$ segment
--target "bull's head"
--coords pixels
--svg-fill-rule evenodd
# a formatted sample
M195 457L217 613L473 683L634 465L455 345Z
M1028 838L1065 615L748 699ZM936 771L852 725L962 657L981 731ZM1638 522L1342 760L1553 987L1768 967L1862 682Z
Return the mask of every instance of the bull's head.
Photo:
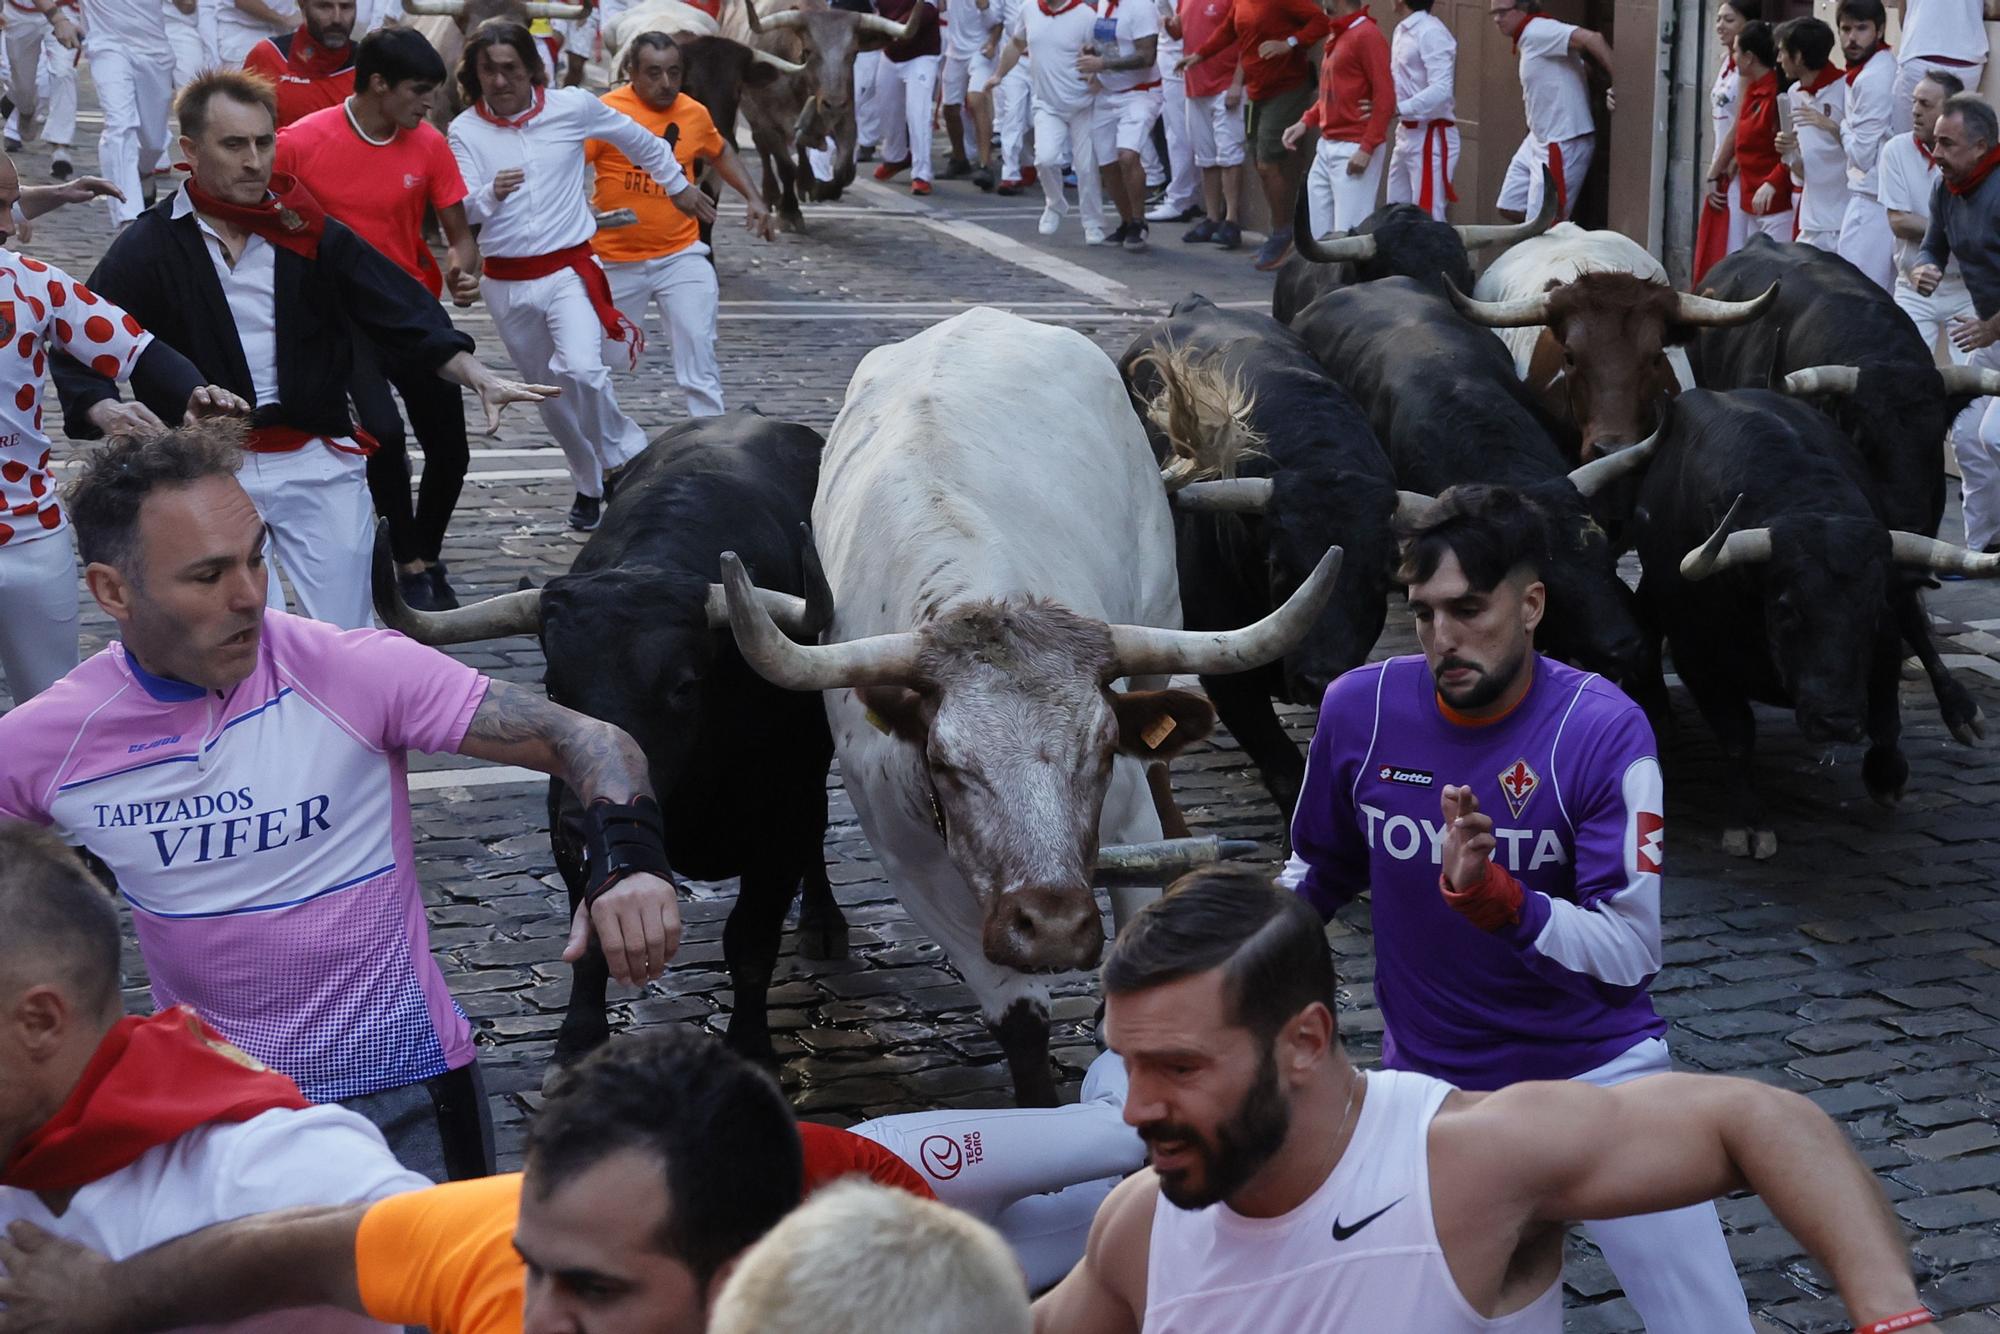
M1679 385L1665 350L1691 338L1699 328L1738 325L1760 317L1778 299L1778 284L1750 301L1731 301L1677 292L1663 284L1623 272L1592 272L1566 282L1552 281L1541 295L1510 301L1477 301L1451 286L1447 293L1468 319L1491 328L1546 327L1527 380L1563 402L1581 434L1583 460L1627 446L1658 427L1648 418L1654 404L1678 392Z
M1207 633L1107 624L1040 600L1016 599L959 606L914 630L819 646L794 644L772 620L733 554L723 556L724 583L739 648L752 668L776 684L795 690L853 689L879 728L917 749L923 776L908 813L939 832L959 873L984 903L983 952L992 963L1025 970L1056 971L1093 966L1102 950L1102 931L1090 887L1100 819L1118 754L1164 760L1211 730L1215 714L1205 698L1183 690L1112 690L1118 679L1240 671L1277 659L1301 637L1332 591L1341 555L1337 547L1323 558L1313 578L1281 609L1242 631ZM1135 788L1121 799L1146 800Z
M853 180L856 131L853 72L856 55L914 37L922 22L923 4L915 4L908 19L900 24L877 15L834 8L823 0L798 0L795 6L760 14L756 0L745 0L745 16L757 46L806 67L796 86L802 103L798 116L798 139L816 146L820 138L830 134L835 142L833 176L826 184L835 193Z
M1745 497L1739 494L1709 539L1682 558L1680 577L1696 583L1735 570L1757 581L1769 660L1790 699L1802 734L1816 743L1858 743L1867 733L1870 658L1881 630L1891 566L1937 574L1988 578L2000 576L2000 555L1980 555L1958 545L1907 532L1886 530L1873 517L1781 513L1762 526L1742 526Z

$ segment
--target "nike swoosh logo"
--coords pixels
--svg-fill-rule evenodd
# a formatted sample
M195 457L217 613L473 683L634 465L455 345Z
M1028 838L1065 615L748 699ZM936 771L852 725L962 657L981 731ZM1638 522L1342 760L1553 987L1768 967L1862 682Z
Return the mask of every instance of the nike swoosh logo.
M1335 1242L1345 1242L1400 1203L1403 1196L1396 1200L1350 1225L1342 1226L1337 1215L1332 1227L1332 1237Z

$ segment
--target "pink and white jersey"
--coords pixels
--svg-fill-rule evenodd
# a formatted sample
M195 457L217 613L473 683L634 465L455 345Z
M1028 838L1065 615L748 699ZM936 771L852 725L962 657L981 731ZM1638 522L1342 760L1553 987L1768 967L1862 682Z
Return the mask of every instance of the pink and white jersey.
M51 688L0 718L0 815L48 824L107 863L129 904L157 1006L187 1003L242 1049L295 1080L309 1099L326 1102L410 1084L464 1065L474 1057L470 1030L432 957L413 855L405 776L406 751L455 751L489 683L479 673L391 631L353 631L270 610L253 673L226 693L150 675L117 643L92 657Z
M1578 28L1540 14L1530 18L1516 39L1528 132L1538 143L1557 143L1595 133L1583 59L1570 52L1569 41Z
M66 522L48 469L51 445L43 429L42 391L51 342L111 379L125 379L152 338L136 319L54 266L14 252L0 250L0 548L59 532Z

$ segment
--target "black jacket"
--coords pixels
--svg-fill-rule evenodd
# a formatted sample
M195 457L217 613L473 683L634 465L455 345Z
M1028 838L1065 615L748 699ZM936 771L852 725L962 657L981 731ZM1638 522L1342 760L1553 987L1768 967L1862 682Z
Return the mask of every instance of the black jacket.
M434 370L475 342L453 326L431 293L341 223L329 217L316 260L279 248L273 257L278 403L259 405L251 420L254 425L283 425L334 438L353 434L347 399L356 336L365 336L382 347L387 364ZM200 377L191 379L184 368L157 371L149 364L136 367L131 378L135 396L168 424L180 422L190 393L202 383L213 383L254 402L255 393L229 308L195 216L171 217L176 191L143 213L109 246L87 285L134 316L148 331L186 357ZM84 415L96 402L119 397L116 383L59 351L51 366L70 437L92 439L99 434Z

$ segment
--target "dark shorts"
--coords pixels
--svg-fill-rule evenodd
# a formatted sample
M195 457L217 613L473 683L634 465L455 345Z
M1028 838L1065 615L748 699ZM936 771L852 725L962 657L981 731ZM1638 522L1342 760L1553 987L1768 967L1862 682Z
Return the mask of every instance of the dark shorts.
M1316 88L1309 81L1276 94L1267 99L1249 101L1248 136L1254 148L1256 162L1281 162L1289 155L1282 142L1282 137L1286 129L1301 119L1311 105L1316 95Z
M341 1105L375 1123L402 1166L439 1182L488 1176L495 1171L495 1143L482 1073L476 1062L419 1083L343 1100Z

